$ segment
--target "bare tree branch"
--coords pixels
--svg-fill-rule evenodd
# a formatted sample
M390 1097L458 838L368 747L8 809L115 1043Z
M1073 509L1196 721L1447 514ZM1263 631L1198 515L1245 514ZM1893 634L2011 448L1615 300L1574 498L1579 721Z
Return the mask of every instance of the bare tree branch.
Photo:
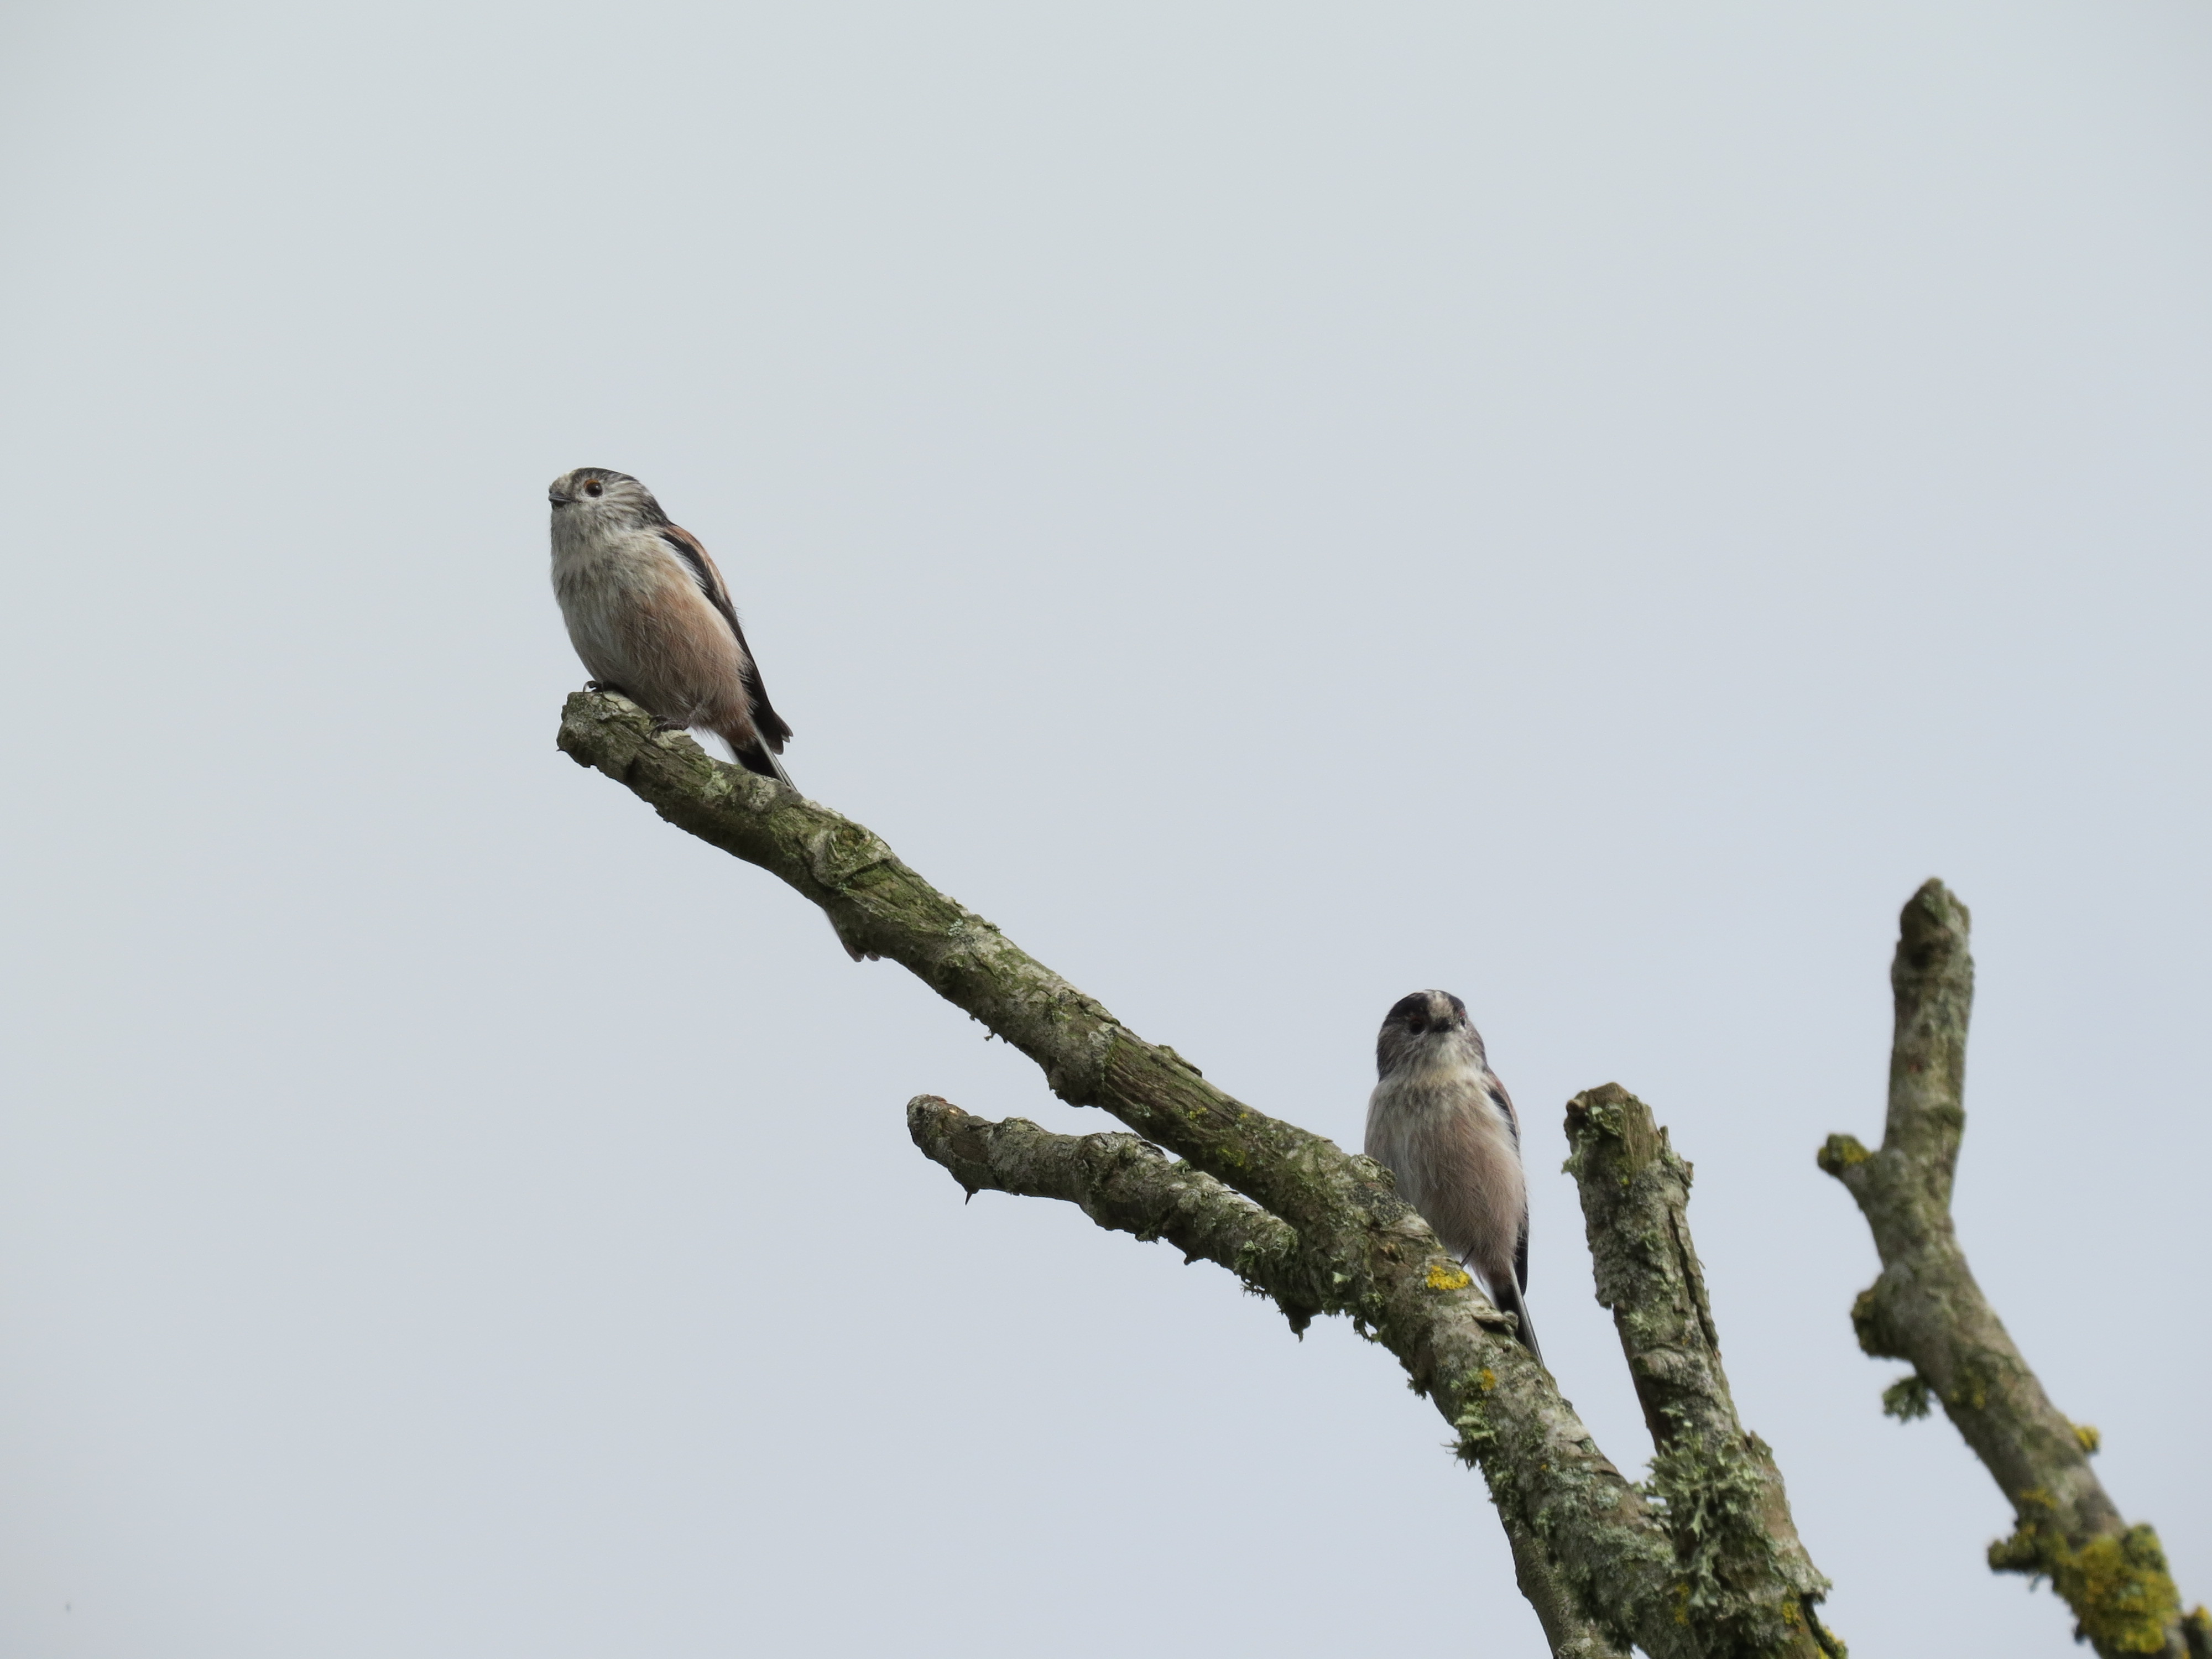
M1881 1149L1870 1152L1851 1135L1832 1135L1818 1157L1820 1168L1844 1183L1869 1223L1883 1267L1875 1285L1857 1298L1851 1316L1863 1351L1909 1362L1914 1371L1885 1395L1885 1408L1903 1419L1925 1414L1932 1394L2014 1507L2017 1530L1990 1548L1991 1568L2050 1579L2076 1616L2078 1634L2106 1659L2147 1654L2191 1659L2212 1656L2212 1625L2201 1607L2185 1618L2154 1528L2125 1523L2088 1463L2096 1437L2056 1410L1976 1282L1954 1233L1950 1197L1964 1124L1963 1085L1973 977L1967 908L1932 878L1905 906L1893 971L1895 1021L1887 1124Z
M1669 1528L1601 1452L1543 1370L1376 1164L1226 1096L1171 1049L1145 1042L1099 1005L1020 951L988 923L934 890L869 831L782 785L711 759L686 737L657 731L646 714L620 697L579 692L565 706L558 744L574 758L623 783L679 827L774 874L823 908L846 942L899 963L1036 1061L1054 1093L1074 1106L1097 1106L1290 1225L1298 1237L1306 1285L1327 1285L1328 1302L1388 1346L1456 1431L1462 1456L1481 1469L1510 1536L1540 1542L1550 1579L1619 1647L1632 1641L1653 1659L1816 1652L1809 1632L1782 1645L1745 1647L1726 1635L1737 1624L1692 1622Z
M1073 1202L1099 1225L1145 1239L1164 1238L1183 1252L1187 1262L1203 1258L1230 1269L1252 1291L1272 1297L1299 1332L1318 1314L1351 1311L1337 1304L1332 1273L1306 1255L1293 1229L1206 1175L1174 1161L1133 1133L1060 1136L1019 1118L996 1123L976 1118L935 1097L911 1100L907 1109L910 1135L924 1154L946 1169L969 1194L986 1189ZM1521 1589L1536 1612L1556 1659L1626 1659L1627 1650L1577 1607L1539 1538L1515 1512L1501 1509Z
M1650 1485L1674 1531L1676 1559L1687 1568L1686 1607L1693 1619L1712 1625L1746 1652L1777 1650L1808 1632L1826 1653L1842 1650L1817 1620L1816 1605L1829 1589L1798 1537L1771 1450L1741 1426L1728 1385L1702 1269L1691 1241L1686 1212L1692 1173L1645 1104L1614 1083L1577 1096L1567 1106L1568 1169L1578 1183L1600 1303L1610 1310L1656 1449Z
M918 1096L906 1108L909 1133L919 1150L946 1170L970 1195L982 1190L1060 1200L1075 1205L1099 1225L1147 1241L1164 1238L1183 1254L1186 1263L1203 1258L1227 1268L1254 1291L1272 1297L1299 1333L1319 1314L1349 1311L1337 1304L1334 1285L1315 1279L1294 1230L1251 1201L1132 1133L1061 1136L1021 1118L995 1122L975 1117L934 1096Z

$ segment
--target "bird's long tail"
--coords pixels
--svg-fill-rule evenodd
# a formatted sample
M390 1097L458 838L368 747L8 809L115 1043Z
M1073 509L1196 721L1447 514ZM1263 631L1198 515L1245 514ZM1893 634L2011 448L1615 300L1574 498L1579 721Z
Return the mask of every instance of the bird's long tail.
M1500 1310L1516 1315L1518 1323L1518 1338L1540 1365L1545 1363L1540 1345L1534 1332L1523 1297L1516 1287L1504 1286L1492 1297Z
M725 739L730 741L734 759L747 769L759 775L775 778L788 787L795 787L778 757L757 738L741 746L735 740Z

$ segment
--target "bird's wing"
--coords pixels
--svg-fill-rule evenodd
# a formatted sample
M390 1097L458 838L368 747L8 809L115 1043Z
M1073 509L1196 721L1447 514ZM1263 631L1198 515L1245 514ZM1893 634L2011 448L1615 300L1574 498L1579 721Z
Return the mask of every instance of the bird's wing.
M1503 1118L1512 1137L1516 1152L1521 1145L1516 1112L1502 1083L1492 1073L1486 1079L1485 1086L1492 1101Z
M740 623L719 570L702 543L689 532L671 524L659 530L661 538L689 568L701 592L724 618L740 649L742 660L741 678L750 700L755 726L770 753L781 754L793 731L770 705L757 661L744 636Z
M1485 1085L1491 1098L1507 1126L1517 1153L1520 1145L1517 1115L1504 1087L1493 1073L1487 1076ZM1516 1274L1520 1286L1525 1289L1528 1275L1528 1219L1525 1203L1516 1249Z

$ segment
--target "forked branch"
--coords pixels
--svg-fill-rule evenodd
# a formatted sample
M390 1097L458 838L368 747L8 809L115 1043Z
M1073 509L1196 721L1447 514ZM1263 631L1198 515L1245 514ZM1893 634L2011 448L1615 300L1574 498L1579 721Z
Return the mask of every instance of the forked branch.
M1171 1164L1124 1138L1051 1137L1029 1125L992 1126L920 1102L915 1135L966 1183L1071 1198L1107 1225L1165 1235L1224 1262L1300 1319L1340 1311L1390 1350L1455 1430L1462 1455L1482 1471L1555 1652L1600 1656L1637 1645L1653 1659L1818 1654L1822 1645L1804 1623L1770 1630L1777 1609L1804 1604L1794 1532L1727 1582L1677 1558L1678 1528L1604 1456L1553 1382L1376 1164L1227 1096L1171 1049L1151 1044L904 865L871 832L779 783L715 761L620 697L579 692L566 704L558 743L574 759L624 783L674 824L775 875L823 909L847 944L897 963L1038 1063L1054 1092L1073 1105L1103 1108L1183 1164ZM1705 1615L1688 1616L1694 1592Z
M1187 1263L1204 1258L1231 1271L1251 1290L1273 1299L1298 1331L1319 1314L1352 1312L1340 1304L1334 1271L1304 1249L1294 1230L1241 1195L1130 1133L1060 1136L1019 1118L995 1122L978 1119L933 1096L911 1100L907 1109L910 1136L925 1155L945 1168L969 1194L987 1190L1072 1202L1099 1225L1146 1240L1164 1239L1183 1253ZM1522 1591L1537 1613L1557 1659L1626 1659L1626 1650L1576 1606L1541 1540L1516 1511L1500 1508Z

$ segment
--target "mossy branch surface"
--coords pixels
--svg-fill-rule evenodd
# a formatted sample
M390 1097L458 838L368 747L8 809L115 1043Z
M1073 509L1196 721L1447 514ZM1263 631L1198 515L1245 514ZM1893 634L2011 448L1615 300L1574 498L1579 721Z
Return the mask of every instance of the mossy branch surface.
M1554 1384L1376 1164L1227 1096L1170 1048L1151 1043L902 863L875 834L777 782L715 760L621 697L582 691L568 699L557 741L565 753L625 785L672 823L781 879L823 910L848 945L896 963L1035 1060L1054 1094L1073 1105L1100 1107L1176 1158L1177 1214L1162 1211L1152 1230L1192 1246L1236 1239L1241 1273L1282 1274L1280 1300L1294 1319L1340 1311L1391 1351L1455 1431L1460 1455L1481 1470L1517 1554L1538 1549L1536 1604L1560 1651L1599 1655L1635 1644L1653 1659L1707 1659L1746 1650L1709 1641L1707 1620L1690 1618L1668 1520L1604 1455ZM1118 1227L1151 1158L1119 1146L1088 1153L1096 1219ZM1042 1130L1012 1134L1008 1180L1029 1179L1044 1191ZM1240 1195L1297 1237L1295 1258L1279 1258L1282 1235L1255 1215L1223 1211L1224 1188ZM942 1142L969 1176L994 1167L986 1146L955 1137Z
M1795 1528L1779 1470L1766 1443L1741 1427L1729 1388L1702 1267L1692 1242L1686 1212L1692 1173L1644 1103L1614 1083L1576 1096L1567 1107L1568 1169L1578 1185L1600 1303L1610 1310L1656 1450L1650 1485L1674 1535L1682 1606L1707 1631L1712 1652L1814 1656L1839 1654L1841 1646L1819 1622L1816 1608L1830 1585L1814 1567Z
M1851 1316L1862 1348L1870 1355L1906 1360L1914 1372L1885 1395L1885 1409L1905 1420L1924 1413L1933 1396L2015 1509L2016 1531L1990 1548L1991 1568L2049 1579L2075 1614L2076 1634L2107 1659L2141 1655L2201 1659L2203 1611L2185 1618L2154 1530L2125 1522L2089 1464L2097 1437L2071 1422L2053 1406L1974 1279L1954 1231L1950 1198L1963 1131L1966 1048L1973 987L1969 910L1940 881L1929 880L1904 908L1892 977L1896 1010L1887 1122L1881 1148L1871 1152L1850 1135L1832 1135L1819 1154L1820 1166L1847 1188L1869 1224L1883 1267L1879 1279L1856 1300Z
M924 1154L947 1170L969 1194L986 1189L1074 1204L1099 1225L1146 1240L1165 1239L1191 1261L1204 1258L1231 1271L1250 1291L1271 1297L1300 1332L1318 1314L1357 1312L1343 1303L1340 1269L1325 1253L1309 1252L1290 1225L1185 1162L1173 1160L1134 1133L1061 1136L1019 1118L994 1122L975 1117L937 1097L922 1095L907 1105L909 1133ZM1538 1614L1556 1659L1626 1659L1627 1649L1580 1609L1540 1536L1516 1509L1500 1506L1521 1589ZM1463 1290L1465 1277L1439 1253L1434 1276Z

